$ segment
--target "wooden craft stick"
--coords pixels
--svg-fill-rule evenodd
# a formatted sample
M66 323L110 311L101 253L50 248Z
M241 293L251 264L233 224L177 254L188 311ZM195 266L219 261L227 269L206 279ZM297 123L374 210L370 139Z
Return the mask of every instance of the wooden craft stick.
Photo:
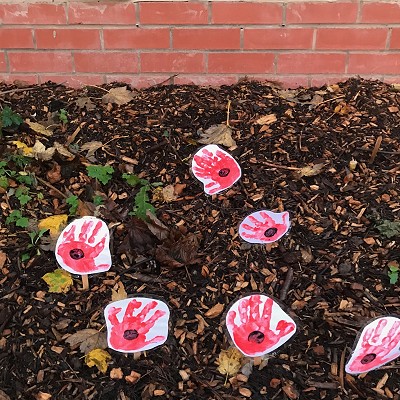
M89 284L88 275L82 275L82 287L83 285L82 289L85 290L89 290Z

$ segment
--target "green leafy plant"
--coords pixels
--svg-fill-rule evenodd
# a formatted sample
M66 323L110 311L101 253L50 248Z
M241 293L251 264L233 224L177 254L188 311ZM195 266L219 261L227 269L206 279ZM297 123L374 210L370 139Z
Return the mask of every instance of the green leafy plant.
M29 224L29 220L28 218L23 216L20 210L13 210L10 214L6 219L6 224L16 223L14 224L19 227L26 228Z
M35 184L35 180L33 176L30 174L23 172L19 172L19 173L16 177L16 179L19 183L31 186Z
M395 284L398 282L399 276L399 264L397 261L393 261L388 263L388 276L390 280L390 284Z
M15 195L19 201L21 206L23 206L27 204L32 198L28 193L29 193L29 189L25 186L20 186L16 189L15 194Z
M6 168L7 164L5 161L1 161L3 162L0 162L0 187L5 188L9 187L8 186L8 181Z
M74 195L70 195L66 200L66 203L70 206L69 208L69 212L71 215L75 215L77 211L79 203L79 201L78 197Z
M103 197L99 195L95 195L93 198L93 203L97 206L103 205L104 201Z
M136 186L140 184L141 186L148 185L150 184L148 180L140 178L137 175L133 174L124 173L122 176L123 180L124 178L128 184L135 187Z
M380 234L390 239L391 238L400 235L400 221L394 221L384 220L378 225L377 226L378 231L379 230Z
M114 172L114 168L110 166L91 165L86 167L87 169L88 176L96 179L105 185L106 184L110 181Z
M23 155L17 154L7 154L5 158L8 162L10 162L14 163L17 168L21 170L25 168L31 161L32 159Z
M64 109L60 109L58 113L58 117L60 121L64 124L67 124L68 122L68 114L66 110Z
M38 242L39 242L41 238L48 229L47 228L45 229L41 229L38 231L29 232L30 242L27 246L27 248L25 249L29 250L21 255L21 259L23 262L29 260L30 258L30 251L35 248L38 255L40 254L40 251L38 247Z
M2 128L6 128L14 126L18 126L22 124L23 120L21 116L17 113L13 112L11 108L7 106L3 108L3 109L0 113L0 136L2 133Z

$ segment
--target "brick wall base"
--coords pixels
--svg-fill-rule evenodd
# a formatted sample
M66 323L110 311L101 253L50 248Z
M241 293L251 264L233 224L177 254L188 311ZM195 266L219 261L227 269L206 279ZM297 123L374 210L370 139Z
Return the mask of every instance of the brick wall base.
M6 3L2 0L0 7L0 80L10 83L18 79L40 84L49 80L75 86L123 81L139 88L160 83L192 83L204 85L231 84L244 77L279 81L288 87L320 85L342 80L355 75L392 82L400 82L400 2L373 1L261 2L232 2L228 1L192 2L137 2L131 1L67 2L63 3L29 2Z

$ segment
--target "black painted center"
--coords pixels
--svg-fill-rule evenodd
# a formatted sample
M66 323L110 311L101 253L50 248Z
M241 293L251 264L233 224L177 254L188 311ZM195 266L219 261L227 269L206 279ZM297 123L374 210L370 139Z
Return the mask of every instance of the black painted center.
M84 256L84 252L80 249L73 249L71 250L70 250L69 254L72 259L77 260L82 259Z
M229 175L230 171L230 169L228 168L224 168L222 169L221 169L218 173L220 177L225 177Z
M272 228L268 228L264 233L265 238L266 237L270 237L274 236L277 232L277 228L273 227Z
M125 330L123 335L124 339L128 340L132 340L136 339L139 335L139 333L134 329L128 329L130 330Z
M259 331L254 331L250 333L248 337L248 341L251 342L259 344L263 342L265 337L264 333L263 333Z
M362 358L361 363L362 364L367 364L371 362L376 358L376 354L372 353L366 355Z

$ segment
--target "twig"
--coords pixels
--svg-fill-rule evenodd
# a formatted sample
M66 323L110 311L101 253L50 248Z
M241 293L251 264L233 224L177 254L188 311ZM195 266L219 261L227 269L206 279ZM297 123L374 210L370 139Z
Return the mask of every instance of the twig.
M9 94L26 91L38 90L42 90L43 88L43 86L42 85L38 85L38 86L22 88L18 88L0 92L0 96L7 94ZM53 85L51 87L52 89L63 85L66 81L55 85ZM47 85L44 87L48 87L51 85Z
M226 124L229 128L230 126L229 122L230 118L230 112L231 100L228 100L227 107L227 117Z
M41 178L37 176L35 178L41 183L45 185L53 190L59 194L64 198L66 199L69 196L67 196L59 190L52 185Z
M265 161L260 161L259 163L263 165L269 166L270 167L284 169L288 170L297 171L301 170L301 168L295 167L291 167L280 165L279 165Z
M129 276L131 278L137 280L141 282L148 283L165 283L165 284L169 281L159 278L160 277L155 278L152 276L148 276L144 274L140 273L130 273Z
M375 144L374 148L371 154L369 161L370 164L372 164L375 159L376 156L379 150L383 137L381 136L379 136L376 141Z
M345 348L342 352L340 360L339 378L339 382L342 390L346 389L345 388L344 380L344 376L345 370L344 371L345 358L346 350Z
M172 75L168 78L163 81L148 87L152 88L150 87L156 87L161 86L165 83L167 82L174 83L170 81L179 75L180 74L174 74Z
M280 300L283 301L286 299L288 291L293 280L293 268L291 267L289 267L287 272L285 280L280 293Z
M106 91L104 92L109 93L109 90L103 88L95 85L84 85L87 87L91 87L101 90Z
M88 122L82 122L68 138L65 144L66 147L70 145L75 139L77 135L86 124Z

